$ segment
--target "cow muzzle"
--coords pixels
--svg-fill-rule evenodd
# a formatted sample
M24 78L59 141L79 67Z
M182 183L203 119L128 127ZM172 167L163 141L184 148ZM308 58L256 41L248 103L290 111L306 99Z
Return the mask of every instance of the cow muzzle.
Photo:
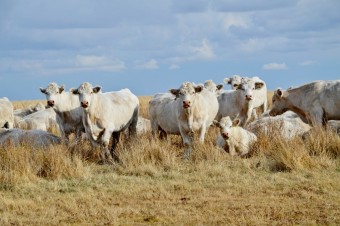
M48 106L53 107L55 103L54 100L48 100L47 103Z
M190 107L190 101L183 101L183 108L187 109L188 108Z
M228 139L229 138L229 134L226 132L225 132L221 134L224 139Z
M247 101L251 101L253 98L253 96L251 95L246 95L245 98Z
M88 102L87 101L83 101L82 100L81 105L83 108L87 108L88 106Z

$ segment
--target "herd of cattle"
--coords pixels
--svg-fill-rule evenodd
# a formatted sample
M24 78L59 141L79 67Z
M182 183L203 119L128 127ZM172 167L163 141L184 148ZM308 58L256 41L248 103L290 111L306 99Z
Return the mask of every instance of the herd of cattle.
M169 134L181 135L184 146L184 158L191 156L194 134L198 133L200 142L204 142L206 132L210 126L214 125L220 127L220 132L215 143L233 155L238 154L242 156L247 154L251 143L257 140L256 133L270 133L270 128L276 126L283 137L287 139L304 134L313 126L327 126L336 127L340 118L340 80L330 81L317 81L285 90L277 89L272 98L271 109L267 112L267 88L265 82L257 77L248 78L236 75L223 80L231 86L231 90L223 90L223 84L216 85L213 81L209 80L202 84L196 84L189 82L184 82L179 88L170 90L166 93L159 93L153 96L149 102L149 120L139 116L139 99L128 89L110 92L102 92L99 86L93 86L87 82L82 83L77 89L72 89L68 92L64 91L64 86L59 86L55 83L51 83L45 88L39 89L46 96L47 106L41 104L25 109L13 109L12 103L5 97L0 99L0 145L17 145L25 141L34 147L43 147L53 144L69 141L69 135L74 133L76 140L87 139L96 147L100 147L102 161L110 161L116 159L115 148L119 140L121 131L129 137L133 137L151 130L154 137L164 138ZM60 131L61 137L48 132L57 127Z

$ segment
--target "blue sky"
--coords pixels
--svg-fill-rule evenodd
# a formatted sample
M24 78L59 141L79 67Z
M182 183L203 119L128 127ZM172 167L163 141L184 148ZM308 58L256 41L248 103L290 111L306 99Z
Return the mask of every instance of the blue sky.
M222 83L223 78L238 74L250 77L258 76L266 82L269 89L286 88L303 84L315 80L329 80L340 79L340 1L336 0L215 0L126 0L122 1L110 0L0 0L0 97L6 96L11 100L45 99L38 89L52 82L66 85L67 90L85 81L102 86L104 91L110 91L128 87L137 95L150 95L178 87L183 81L203 82L211 78L217 83Z

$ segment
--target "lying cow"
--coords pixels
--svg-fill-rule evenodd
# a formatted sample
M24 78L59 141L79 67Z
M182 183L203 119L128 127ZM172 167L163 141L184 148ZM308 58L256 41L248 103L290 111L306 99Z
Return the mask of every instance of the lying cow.
M280 135L286 139L290 139L298 136L303 137L301 136L311 129L311 127L300 119L298 115L291 111L288 111L283 114L279 116L273 117L269 116L267 113L263 114L263 117L256 120L252 122L248 125L248 129L256 134L263 133L268 136L275 135L273 136Z
M212 123L218 110L218 104L216 94L206 89L200 85L196 86L189 82L184 82L179 89L171 89L170 92L173 96L169 96L169 94L156 94L149 102L149 110L152 132L155 137L161 131L161 136L165 136L168 134L172 134L181 135L185 147L184 158L188 158L190 156L192 149L193 136L194 132L199 131L199 138L200 142L204 142L206 132L208 128Z
M303 121L312 125L317 125L321 126L326 124L328 120L340 120L340 80L335 80L333 81L317 81L303 85L299 87L293 88L286 90L277 89L274 94L272 98L272 106L269 115L274 116L282 114L288 110L295 112Z
M240 125L245 126L250 119L254 108L254 103L256 100L256 96L254 96L254 90L262 88L265 84L262 82L257 82L252 79L242 78L241 81L236 90L227 90L217 97L219 104L219 109L216 118L217 122L223 117L228 116L232 119L235 119L237 116L240 120Z
M250 145L257 140L257 136L253 133L243 128L238 126L240 120L236 119L232 122L229 116L221 118L220 122L216 122L217 126L221 129L217 139L217 146L222 148L233 156L237 154L241 156L244 156L248 154L250 149Z
M14 123L14 119L13 106L12 104L7 97L3 97L5 98L0 98L0 128L13 128Z
M79 102L79 98L72 93L64 91L64 86L59 86L55 83L51 83L45 88L40 88L41 92L46 95L47 102L48 106L53 108L57 116L57 121L62 137L68 140L70 133L75 133L76 138L80 139L82 132L86 132L85 131L82 120L83 110Z
M257 86L253 92L254 98L253 107L254 109L252 113L255 119L257 116L256 110L260 108L262 114L267 111L267 92L266 83L258 77L254 77L250 78L244 77L246 79L250 79L254 81L256 83L260 83L264 85L258 86ZM231 85L232 90L238 90L242 81L242 77L238 75L234 75L233 77L227 78L224 79L224 82Z
M84 82L76 89L72 91L72 93L79 96L79 101L83 109L83 122L87 136L95 146L100 146L102 150L102 160L105 162L110 160L110 154L109 147L110 139L113 135L114 140L111 149L111 155L114 159L118 159L114 151L116 145L119 139L120 132L124 131L128 127L131 136L136 134L136 127L138 119L139 103L139 99L128 89L124 89L115 92L101 93L101 87L98 86L94 87L88 82Z
M24 130L15 128L13 129L0 129L0 146L3 147L13 146L16 147L22 145L28 145L32 148L46 148L51 145L60 144L61 142L61 138L45 131L37 130Z
M56 130L58 131L59 130L59 126L56 120L56 114L52 108L47 108L47 109L35 112L24 117L22 119L15 122L15 128L18 128L26 130L40 130L45 131L52 132Z
M19 121L23 120L23 118L33 113L44 110L47 108L41 103L39 103L34 106L30 106L26 108L20 109L18 109L14 110L14 124L17 125Z

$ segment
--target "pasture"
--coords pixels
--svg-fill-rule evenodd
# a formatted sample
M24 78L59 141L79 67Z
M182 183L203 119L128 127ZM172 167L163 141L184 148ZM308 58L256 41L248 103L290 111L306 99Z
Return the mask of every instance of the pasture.
M46 150L32 149L28 142L19 148L0 148L0 225L186 225L340 225L340 137L331 131L316 127L305 141L299 138L285 140L277 134L274 128L270 136L258 135L258 141L251 147L252 153L249 158L232 157L227 153L215 146L218 128L210 128L204 144L195 141L193 154L189 160L182 160L183 148L180 136L169 136L167 140L152 140L151 132L140 136L136 139L127 143L119 142L117 151L122 162L111 165L97 165L98 150L93 150L88 143L76 144L69 146L57 145ZM151 97L140 97L140 115L148 119L148 102ZM38 101L22 101L13 103L15 108L25 107Z

